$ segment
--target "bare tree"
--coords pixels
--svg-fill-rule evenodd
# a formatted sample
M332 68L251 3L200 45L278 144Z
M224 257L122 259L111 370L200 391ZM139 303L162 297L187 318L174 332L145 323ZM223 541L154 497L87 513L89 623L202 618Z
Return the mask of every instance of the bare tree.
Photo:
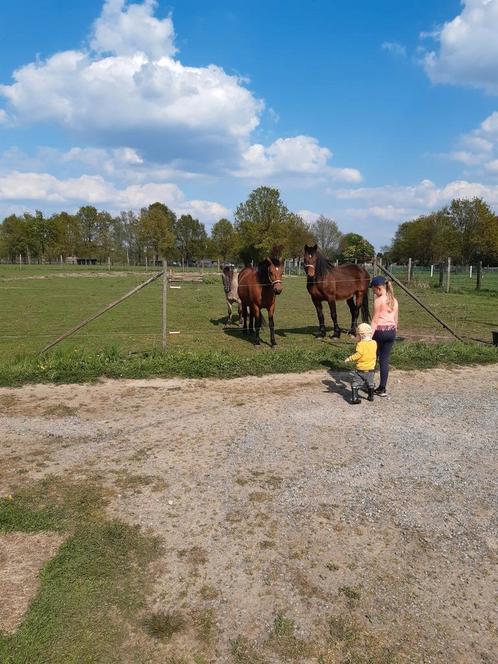
M339 252L339 247L342 236L342 234L338 227L336 222L331 219L324 216L325 215L321 215L311 226L311 230L318 244L324 253L330 258L335 258Z

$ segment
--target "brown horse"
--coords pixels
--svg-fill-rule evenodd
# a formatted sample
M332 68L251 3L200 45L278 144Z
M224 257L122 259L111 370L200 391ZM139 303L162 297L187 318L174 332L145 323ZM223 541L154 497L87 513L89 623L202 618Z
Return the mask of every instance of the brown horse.
M249 333L252 334L252 325L255 320L256 334L255 345L260 346L260 330L263 322L262 309L267 309L268 313L270 333L270 343L273 348L276 344L274 329L274 315L276 300L276 296L282 292L282 278L283 266L280 255L281 251L280 247L274 247L270 257L268 257L256 267L246 267L239 273L238 294L242 302L243 326L243 333L248 334L247 319L250 315Z
M341 329L338 324L336 306L336 300L346 300L351 312L352 320L349 334L355 335L358 317L361 308L363 321L367 323L370 319L368 304L368 290L370 279L368 272L362 267L355 264L347 264L335 267L319 249L316 244L312 246L304 245L304 266L307 277L307 289L316 308L319 324L319 336L326 337L326 331L322 306L322 301L328 301L334 328L333 338L340 337Z

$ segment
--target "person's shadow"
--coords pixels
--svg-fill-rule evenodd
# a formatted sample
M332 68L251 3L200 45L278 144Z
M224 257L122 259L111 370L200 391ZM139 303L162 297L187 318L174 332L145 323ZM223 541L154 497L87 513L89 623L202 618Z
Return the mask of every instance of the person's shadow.
M322 380L322 383L327 387L327 391L341 395L345 401L350 402L351 400L351 383L350 372L329 370L328 373L331 378Z

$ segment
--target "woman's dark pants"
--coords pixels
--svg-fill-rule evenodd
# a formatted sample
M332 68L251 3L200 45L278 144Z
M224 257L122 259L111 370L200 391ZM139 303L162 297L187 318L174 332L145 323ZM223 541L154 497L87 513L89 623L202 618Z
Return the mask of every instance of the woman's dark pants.
M392 349L396 336L396 329L382 330L377 329L372 337L377 343L377 356L380 368L380 383L379 387L386 388L389 371L389 362Z

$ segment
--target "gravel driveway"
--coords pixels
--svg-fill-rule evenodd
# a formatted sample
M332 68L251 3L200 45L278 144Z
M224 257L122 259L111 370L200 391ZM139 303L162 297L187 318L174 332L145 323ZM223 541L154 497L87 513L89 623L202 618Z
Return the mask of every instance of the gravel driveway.
M52 473L78 478L101 476L111 495L109 515L150 528L164 539L166 553L153 572L157 579L149 609L182 612L188 626L167 644L156 643L144 634L135 634L159 663L174 655L187 661L224 662L497 662L497 507L498 371L496 366L391 374L391 397L351 407L346 374L319 372L220 381L190 380L105 381L95 385L35 386L0 390L0 495ZM211 616L210 635L203 640L193 628L200 616ZM202 650L205 660L193 659Z

